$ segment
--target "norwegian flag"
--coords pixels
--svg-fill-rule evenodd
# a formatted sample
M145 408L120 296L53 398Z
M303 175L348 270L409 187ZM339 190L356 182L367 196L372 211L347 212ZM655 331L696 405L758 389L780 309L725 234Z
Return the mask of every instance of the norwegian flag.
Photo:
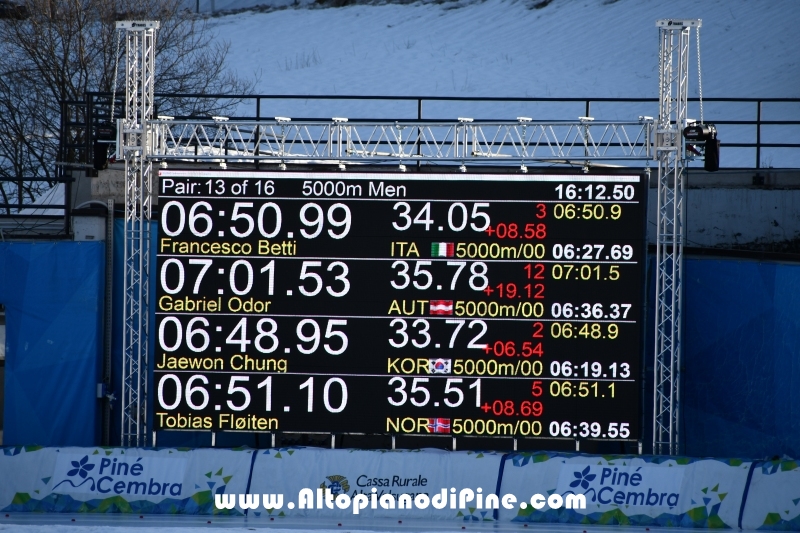
M453 300L430 300L429 311L430 315L453 315Z
M430 433L450 433L450 418L429 418L428 421L427 427Z

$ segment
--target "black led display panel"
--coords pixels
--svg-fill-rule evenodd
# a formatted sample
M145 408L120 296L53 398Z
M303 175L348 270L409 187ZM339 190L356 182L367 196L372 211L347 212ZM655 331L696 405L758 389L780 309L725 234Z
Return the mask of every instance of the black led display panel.
M639 439L647 180L641 174L446 174L259 172L164 170L160 171L154 371L154 425L157 430L265 431L630 439Z

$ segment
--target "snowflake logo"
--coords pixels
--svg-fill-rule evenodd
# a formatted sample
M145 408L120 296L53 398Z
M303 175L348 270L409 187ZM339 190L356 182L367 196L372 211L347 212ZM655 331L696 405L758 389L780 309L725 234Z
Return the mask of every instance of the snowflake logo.
M327 476L327 479L331 482L328 486L324 481L319 487L324 490L330 491L334 497L340 494L349 492L350 487L348 481L344 476L339 475Z
M77 475L84 479L87 477L89 471L93 469L95 465L93 464L88 464L88 455L83 457L80 461L71 461L71 465L75 467L66 474L70 477Z
M589 488L589 483L596 478L596 474L590 474L590 466L587 465L583 471L578 472L574 472L574 476L576 479L570 483L570 487L574 488L580 486L585 490Z

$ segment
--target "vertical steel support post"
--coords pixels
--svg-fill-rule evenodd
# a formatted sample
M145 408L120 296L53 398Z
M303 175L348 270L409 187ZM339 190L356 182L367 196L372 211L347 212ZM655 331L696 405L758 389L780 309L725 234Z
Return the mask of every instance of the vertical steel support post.
M658 162L658 180L656 264L655 327L653 454L679 454L680 386L682 341L683 253L685 234L685 206L684 199L686 156L682 133L687 124L689 38L691 29L701 27L701 21L697 19L687 20L662 19L656 22L660 40L659 67L659 114L656 126L655 155Z
M111 404L113 397L110 392L112 388L112 348L113 326L112 322L113 310L112 302L113 286L114 224L114 198L108 198L107 203L105 253L106 258L105 269L105 297L104 304L103 339L104 345L103 349L102 400L101 442L103 446L111 446Z
M761 158L761 126L763 106L763 101L759 100L757 103L756 146L756 161L755 168L760 168Z
M153 137L150 122L153 118L155 43L159 21L121 21L116 24L117 31L125 31L125 107L122 125L122 151L125 161L126 184L125 201L123 323L123 358L121 412L122 421L121 442L122 446L146 446L148 438L147 419L148 349L150 337L150 252L152 200L152 165L148 156L152 150Z

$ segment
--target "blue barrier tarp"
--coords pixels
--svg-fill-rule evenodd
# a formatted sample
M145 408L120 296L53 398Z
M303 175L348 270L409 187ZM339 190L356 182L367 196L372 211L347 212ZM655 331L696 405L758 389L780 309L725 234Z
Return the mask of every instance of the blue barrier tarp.
M694 456L729 455L759 458L785 454L800 457L800 316L800 265L728 260L692 259L686 261L685 289L683 395L683 439L686 453Z
M680 429L683 453L696 456L734 456L758 458L786 454L800 457L800 388L791 386L800 382L800 265L692 258L685 262L684 296L685 300L682 385L682 424ZM652 386L654 335L653 330L655 259L650 257L648 296L648 321L645 328L645 381L643 404L644 439L646 451L652 439ZM122 324L123 223L116 221L114 325ZM160 432L158 444L170 446L209 446L211 441L209 433L187 432ZM217 434L217 446L259 445L256 434ZM121 373L121 327L116 327L114 339L114 387L118 392ZM112 419L116 425L112 433L115 443L119 437L119 416L116 410ZM154 224L152 247L157 250L157 228ZM153 260L151 279L157 280L156 266ZM153 287L151 307L155 311L155 291Z
M24 444L89 446L97 442L97 419L98 403L95 397L101 361L104 264L104 242L50 242L46 243L0 243L0 300L6 307L6 344L4 428L4 444Z
M800 388L792 386L800 382L800 265L692 258L686 260L682 392L683 421L681 431L684 453L696 456L740 456L757 458L778 455L800 456ZM99 379L102 339L103 243L0 243L0 301L7 306L7 345L4 441L9 444L88 445L98 442L98 403L95 398L95 386ZM122 364L121 329L123 256L121 220L116 224L114 318L114 390L119 396ZM208 446L210 435L193 433L161 433L159 444ZM256 444L252 435L218 435L217 445ZM648 377L652 370L652 321L646 326L645 361ZM645 390L645 427L649 434L652 386L650 379ZM118 400L112 413L114 441L118 440L120 416ZM154 260L151 279L157 279ZM155 309L154 289L150 308ZM157 246L154 226L153 251Z

